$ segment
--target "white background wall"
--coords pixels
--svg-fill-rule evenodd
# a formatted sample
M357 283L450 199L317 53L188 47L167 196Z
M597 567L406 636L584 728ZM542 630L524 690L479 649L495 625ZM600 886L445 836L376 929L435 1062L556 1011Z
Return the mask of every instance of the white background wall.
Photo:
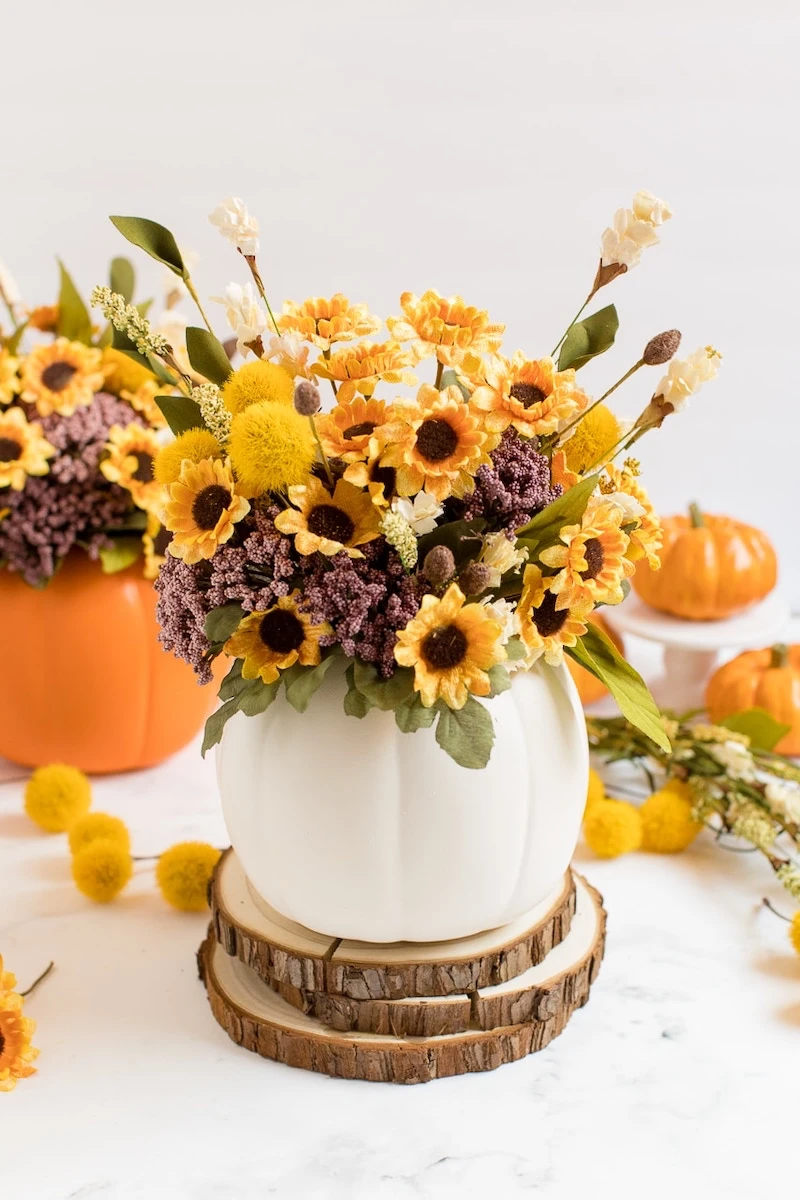
M54 255L59 252L87 292L125 245L105 219L110 211L154 217L202 255L195 277L207 295L244 276L234 254L205 220L213 205L230 192L243 196L262 222L262 270L273 298L344 291L383 314L396 312L400 290L459 292L508 325L507 347L546 354L589 287L603 227L640 186L669 200L676 215L642 265L601 294L618 305L623 328L616 348L585 371L586 386L599 389L622 373L654 332L681 327L686 350L713 341L725 354L723 373L680 415L641 445L646 479L662 512L674 511L693 498L768 529L779 546L785 588L800 609L797 358L800 239L798 151L800 8L793 0L678 0L671 4L584 0L435 2L215 0L44 3L8 8L3 28L0 175L0 251L32 301L50 301L56 284ZM619 394L619 413L633 417L648 397L654 373ZM161 277L140 258L150 292Z

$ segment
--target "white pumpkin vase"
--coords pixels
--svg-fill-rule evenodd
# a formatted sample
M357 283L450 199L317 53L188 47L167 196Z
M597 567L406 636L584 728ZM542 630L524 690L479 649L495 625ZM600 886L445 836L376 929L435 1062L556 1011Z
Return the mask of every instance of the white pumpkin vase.
M344 665L331 668L304 715L295 711L281 694L267 711L252 718L239 713L227 723L217 754L218 779L229 837L255 892L273 908L302 925L331 936L374 942L449 940L495 928L523 914L556 892L574 851L587 791L588 753L584 717L574 683L566 667L541 664L513 676L511 688L488 702L497 737L486 769L462 769L436 743L433 727L405 735L396 728L393 712L372 711L361 721L343 713Z

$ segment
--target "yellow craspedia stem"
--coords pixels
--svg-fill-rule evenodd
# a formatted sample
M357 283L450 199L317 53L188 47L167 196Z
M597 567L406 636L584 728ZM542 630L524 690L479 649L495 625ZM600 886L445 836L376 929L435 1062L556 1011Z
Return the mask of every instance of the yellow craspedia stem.
M578 423L572 435L563 445L567 467L581 475L606 455L619 439L621 430L615 416L605 404L598 404Z
M294 381L289 372L273 363L257 360L245 364L236 370L229 376L222 389L223 401L228 411L235 415L242 412L253 404L270 401L289 406L293 405L294 389Z
M68 832L69 851L74 855L93 842L99 840L110 840L130 852L130 835L127 827L121 819L112 815L100 812L89 812L71 825Z
M120 395L123 390L132 392L136 392L144 383L155 380L155 375L150 371L124 353L112 347L106 347L103 351L101 362L102 367L106 370L104 389L116 395Z
M197 428L186 431L172 442L166 445L158 452L153 465L154 478L160 483L166 485L176 482L180 475L183 461L188 460L195 464L206 459L221 458L223 454L221 446L212 433L205 429Z
M133 861L128 850L117 841L105 838L94 840L77 852L72 859L72 876L80 892L97 903L109 903L120 893L129 881L133 872Z
M800 955L800 909L793 916L789 925L789 939L795 951Z
M657 853L679 853L688 847L704 826L692 819L693 796L690 787L681 781L673 780L646 800L639 810L642 823L642 849Z
M590 767L589 774L585 812L586 813L591 805L596 802L605 798L605 786L603 780L597 771Z
M91 802L91 785L86 775L77 768L62 764L52 764L35 769L26 786L24 802L25 812L42 830L54 833L64 832L78 819L88 812Z
M583 831L587 844L598 857L613 858L639 849L642 839L642 824L638 808L626 802L608 798L595 801L589 808L584 820Z
M267 491L283 491L290 486L306 483L316 456L316 447L313 433L308 420L290 407L268 401L252 405L233 419L228 444L228 450L234 473L248 498L258 496Z
M176 909L189 912L203 911L207 906L207 893L210 880L221 853L217 848L202 842L187 842L174 845L161 855L156 866L156 881L165 900Z

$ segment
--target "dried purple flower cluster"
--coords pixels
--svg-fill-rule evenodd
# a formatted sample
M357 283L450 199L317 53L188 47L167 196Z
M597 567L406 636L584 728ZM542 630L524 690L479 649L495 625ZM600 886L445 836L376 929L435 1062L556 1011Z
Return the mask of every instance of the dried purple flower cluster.
M501 442L491 454L492 466L480 467L475 476L475 487L460 507L460 515L467 519L486 518L492 528L503 531L511 537L536 514L560 495L563 489L559 484L551 485L549 460L535 449L535 443L521 438L512 427L503 434Z
M60 562L78 542L96 559L100 549L111 544L106 530L122 526L131 508L131 495L124 489L107 481L98 469L110 428L115 424L125 425L142 420L131 406L107 393L98 393L91 405L81 407L70 417L53 414L40 420L44 435L59 452L51 461L49 473L42 477L29 477L22 491L5 490L2 506L10 510L0 523L0 562L8 569L19 573L29 585L42 586L52 576Z

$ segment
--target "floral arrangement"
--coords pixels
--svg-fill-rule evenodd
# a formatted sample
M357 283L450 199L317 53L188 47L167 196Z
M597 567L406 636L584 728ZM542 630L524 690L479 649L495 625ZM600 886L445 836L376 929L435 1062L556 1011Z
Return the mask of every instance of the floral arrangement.
M0 1092L10 1092L15 1088L18 1081L36 1074L36 1068L31 1065L40 1052L30 1044L36 1027L34 1021L24 1015L24 1000L44 977L43 975L23 993L16 992L16 976L4 969L3 958L0 954Z
M156 398L177 437L156 459L156 474L167 490L160 518L172 537L157 583L163 642L208 681L217 655L232 662L220 690L221 706L208 722L204 749L217 742L230 715L265 711L283 686L286 700L302 713L334 662L343 663L345 712L361 719L373 708L392 712L404 733L436 724L436 740L460 765L478 769L488 761L494 734L487 701L510 686L510 675L539 661L556 667L566 653L603 681L632 721L666 750L669 744L657 710L641 680L588 618L594 607L621 602L638 558L656 565L661 529L629 450L717 372L720 356L711 346L676 360L681 335L675 329L652 337L635 363L594 401L577 381L580 368L613 345L619 320L613 304L582 317L595 294L634 267L672 213L656 196L641 191L602 236L600 262L586 300L549 355L500 353L504 327L458 297L405 292L380 341L381 318L341 294L271 308L258 265L258 225L240 199L227 199L209 218L239 252L251 280L230 285L221 300L244 364L234 369L200 307L204 327L186 329L186 344L193 375L176 369L174 349L113 289L97 288L92 299L153 372L176 383L182 394ZM111 217L123 235L185 281L189 272L172 234L161 225L135 217ZM633 425L621 425L605 403L613 392L641 370L670 363ZM320 385L330 389L330 408L323 408Z
M46 585L75 546L99 561L106 572L116 572L142 558L144 575L154 579L164 553L165 537L158 515L162 489L153 476L153 461L168 431L165 419L153 396L168 389L168 380L158 380L145 360L136 361L125 352L132 345L109 325L97 330L71 278L62 265L60 294L56 305L25 309L7 272L0 272L0 300L4 305L6 326L0 319L0 564L35 587ZM112 285L131 298L134 285L133 269L125 259L115 259L111 271Z

